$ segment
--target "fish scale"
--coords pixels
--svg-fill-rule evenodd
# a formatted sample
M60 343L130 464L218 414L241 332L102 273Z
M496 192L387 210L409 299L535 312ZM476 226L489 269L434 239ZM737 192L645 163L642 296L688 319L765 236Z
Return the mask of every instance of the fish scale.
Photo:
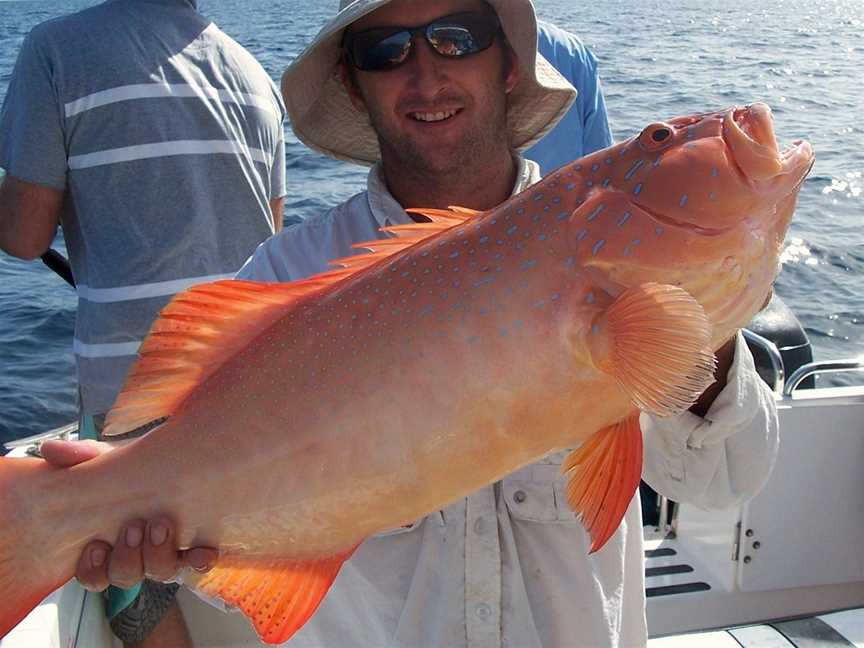
M369 535L404 526L553 452L569 449L561 468L568 478L567 499L589 534L595 552L613 535L637 488L643 455L639 411L667 417L687 409L713 380L713 352L753 316L770 291L782 242L801 183L812 165L812 150L805 142L779 153L768 107L757 104L651 124L631 139L567 165L491 211L420 210L428 222L384 228L384 239L357 244L369 252L334 261L334 270L286 285L224 280L182 292L160 313L106 422L105 435L120 434L156 419L168 418L144 437L73 469L56 470L35 459L0 459L0 592L0 637L47 594L73 575L80 551L93 538L112 540L125 520L167 513L176 522L179 546L218 546L221 557L209 574L189 577L186 584L241 609L267 643L284 642L313 614L345 560ZM104 494L95 504L73 496L81 491Z

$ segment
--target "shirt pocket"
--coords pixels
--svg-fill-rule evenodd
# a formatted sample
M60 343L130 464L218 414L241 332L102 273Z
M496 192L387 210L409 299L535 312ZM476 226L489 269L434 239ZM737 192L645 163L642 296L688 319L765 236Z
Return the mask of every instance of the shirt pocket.
M566 489L568 478L561 474L561 464L570 451L566 450L546 456L536 463L516 471L502 480L502 492L508 511L513 518L538 522L580 523L566 501Z

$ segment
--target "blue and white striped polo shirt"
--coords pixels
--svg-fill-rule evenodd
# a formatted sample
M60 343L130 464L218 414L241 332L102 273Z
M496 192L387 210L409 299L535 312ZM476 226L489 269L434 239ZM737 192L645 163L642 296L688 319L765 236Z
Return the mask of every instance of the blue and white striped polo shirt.
M268 201L285 195L283 107L278 91L256 59L197 12L191 0L111 0L95 7L38 25L24 41L0 116L0 165L13 177L67 191L62 223L79 296L74 344L84 414L104 413L111 406L152 320L174 293L200 282L231 276L274 229Z

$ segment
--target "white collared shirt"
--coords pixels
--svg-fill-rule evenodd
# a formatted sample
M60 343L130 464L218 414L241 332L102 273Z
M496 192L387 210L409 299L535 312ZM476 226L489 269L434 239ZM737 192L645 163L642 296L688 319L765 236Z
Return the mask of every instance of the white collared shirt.
M368 538L345 565L316 613L290 642L290 647L339 648L473 648L638 647L646 644L642 523L639 499L635 496L619 528L601 551L589 556L587 535L568 507L559 466L566 453L556 453L407 527ZM641 420L645 441L644 477L656 490L677 500L712 507L730 506L755 494L766 479L777 452L778 426L773 396L755 372L751 355L740 334L727 384L704 419L688 413L661 421L643 413ZM262 244L237 277L265 281L289 281L328 269L326 261L355 253L350 244L384 237L379 227L413 222L385 187L379 168L371 169L366 190L329 211L286 230ZM540 179L534 162L520 160L514 194Z

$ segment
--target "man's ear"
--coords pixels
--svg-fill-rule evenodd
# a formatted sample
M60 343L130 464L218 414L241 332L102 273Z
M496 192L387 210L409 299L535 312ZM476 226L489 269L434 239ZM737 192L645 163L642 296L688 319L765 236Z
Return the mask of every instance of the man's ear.
M512 47L508 43L505 53L506 60L505 75L505 93L508 94L516 87L521 79L522 73L519 60Z
M353 71L349 68L347 63L342 59L338 65L337 70L340 80L354 108L360 112L366 112L366 107L365 102L357 86Z

